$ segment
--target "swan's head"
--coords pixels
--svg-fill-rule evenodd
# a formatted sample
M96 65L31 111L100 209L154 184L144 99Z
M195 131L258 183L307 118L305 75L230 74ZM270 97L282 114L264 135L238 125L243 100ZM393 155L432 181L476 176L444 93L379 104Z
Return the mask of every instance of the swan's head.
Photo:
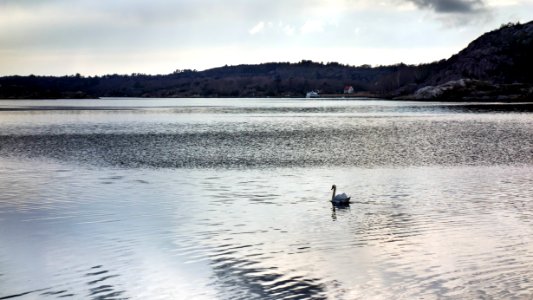
M336 189L336 185L332 185L332 186L331 190Z

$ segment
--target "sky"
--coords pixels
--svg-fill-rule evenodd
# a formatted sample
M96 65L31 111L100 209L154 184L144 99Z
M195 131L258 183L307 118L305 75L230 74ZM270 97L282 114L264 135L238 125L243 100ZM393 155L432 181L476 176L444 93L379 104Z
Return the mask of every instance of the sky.
M294 62L308 60L356 65L369 64L374 66L400 63L413 64L426 63L447 58L464 48L473 40L485 32L499 28L501 24L512 22L526 23L533 19L533 0L224 0L0 0L0 75L67 75L79 73L86 76L110 74L168 74L180 69L193 69L200 70L227 65L250 64L269 62Z

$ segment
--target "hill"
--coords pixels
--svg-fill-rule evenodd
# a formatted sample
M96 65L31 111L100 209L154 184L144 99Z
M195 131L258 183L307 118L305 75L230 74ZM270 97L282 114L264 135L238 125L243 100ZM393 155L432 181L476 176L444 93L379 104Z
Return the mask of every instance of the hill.
M436 98L442 100L450 100L454 98L460 98L466 100L487 100L491 99L508 100L533 100L533 75L531 71L533 67L533 21L526 24L507 24L498 29L483 35L469 44L466 48L447 60L428 66L428 77L416 87L420 89L414 93L415 98L421 99Z
M307 91L318 90L323 94L341 94L345 86L352 86L356 95L409 99L454 101L461 100L487 100L494 99L514 101L525 101L533 99L533 75L530 71L533 66L533 21L526 24L507 24L476 39L460 52L448 59L433 63L414 66L402 64L374 67L364 65L355 67L336 63L323 64L305 60L298 63L267 63L256 65L226 66L203 71L189 70L179 70L167 75L150 75L140 74L85 77L80 75L56 77L46 76L8 76L0 78L0 98L81 98L106 97L303 97Z
M41 76L12 76L0 78L0 98L75 98L98 97L266 97L301 97L311 90L318 90L327 94L335 94L343 91L345 85L352 85L356 92L371 92L377 94L388 89L386 76L404 68L415 68L403 65L372 68L368 66L352 67L335 63L323 64L305 60L298 63L269 63L253 65L226 66L203 71L187 70L178 70L171 74L150 76L142 74L120 75L115 74L96 77L70 76L57 77Z

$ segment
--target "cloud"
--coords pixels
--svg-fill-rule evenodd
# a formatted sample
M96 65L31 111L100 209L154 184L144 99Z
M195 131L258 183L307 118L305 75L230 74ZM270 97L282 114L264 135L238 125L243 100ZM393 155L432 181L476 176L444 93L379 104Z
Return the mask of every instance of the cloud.
M288 36L293 36L295 32L295 28L293 26L289 25L286 25L282 27L284 33Z
M417 7L426 9L430 9L438 13L457 13L464 14L482 12L486 10L486 3L482 0L407 0L410 2L414 3Z
M265 27L265 23L261 21L262 22L257 23L254 27L249 30L249 33L252 35L254 35L262 31Z
M324 26L322 21L320 20L307 20L302 26L300 29L301 33L305 34L323 32L324 30Z

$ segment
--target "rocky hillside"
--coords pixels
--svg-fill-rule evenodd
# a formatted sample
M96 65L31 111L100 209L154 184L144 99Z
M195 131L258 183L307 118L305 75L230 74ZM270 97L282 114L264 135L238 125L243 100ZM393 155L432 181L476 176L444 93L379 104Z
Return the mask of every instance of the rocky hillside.
M504 84L519 83L533 83L533 21L526 24L510 24L504 25L499 29L485 34L472 42L463 50L446 61L441 69L430 75L424 84L441 84L451 80L468 79L473 79L487 81L494 83Z
M441 100L445 101L462 100L474 101L479 100L518 101L533 101L533 21L525 24L507 24L498 29L483 35L469 44L466 48L447 60L425 66L429 69L427 78L417 85L415 90L407 90L413 94L403 95L401 90L396 94L404 97L422 100Z

